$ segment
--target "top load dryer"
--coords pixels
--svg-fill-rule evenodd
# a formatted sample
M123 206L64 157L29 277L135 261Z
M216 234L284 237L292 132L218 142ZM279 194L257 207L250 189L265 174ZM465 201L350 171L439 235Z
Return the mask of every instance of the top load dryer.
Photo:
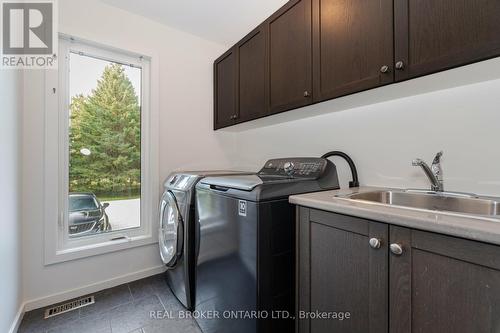
M197 317L197 321L204 332L238 332L244 333L293 332L293 322L292 318L276 317L285 314L294 315L295 207L288 202L288 197L294 194L339 189L338 180L335 164L323 158L285 158L269 160L256 175L234 175L218 177L208 177L201 180L196 187L196 211L197 215L196 236L196 299L195 310L200 311L215 311L219 318L209 318Z

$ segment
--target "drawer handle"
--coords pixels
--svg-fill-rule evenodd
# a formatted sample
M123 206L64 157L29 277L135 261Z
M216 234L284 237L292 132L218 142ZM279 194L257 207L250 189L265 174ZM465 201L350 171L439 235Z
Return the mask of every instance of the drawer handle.
M389 71L389 66L385 65L384 65L380 68L380 72L383 73L388 73Z
M375 249L379 249L381 248L381 244L382 244L381 240L377 238L372 238L369 240L369 244L371 248Z
M310 97L310 95L309 91L304 91L304 92L303 96L307 98L308 97Z
M405 66L405 65L403 61L399 61L395 64L395 68L398 70L403 70Z
M393 254L397 256L401 256L402 255L404 251L403 250L403 246L400 244L394 243L390 245L390 250Z

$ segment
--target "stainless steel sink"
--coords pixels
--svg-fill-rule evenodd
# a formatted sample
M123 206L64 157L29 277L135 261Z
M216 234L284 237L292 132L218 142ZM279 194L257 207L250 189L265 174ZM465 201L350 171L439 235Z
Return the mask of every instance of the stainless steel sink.
M344 196L349 199L366 201L389 205L438 211L451 212L463 214L486 216L489 217L500 218L500 199L483 198L465 194L432 192L415 192L399 190L382 190L376 191L358 193Z

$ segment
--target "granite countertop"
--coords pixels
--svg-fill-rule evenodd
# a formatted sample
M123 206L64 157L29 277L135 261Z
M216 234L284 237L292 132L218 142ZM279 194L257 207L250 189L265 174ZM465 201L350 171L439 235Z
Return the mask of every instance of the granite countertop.
M377 190L391 190L386 188L368 187L360 187L360 188L326 191L290 196L289 201L293 204L311 208L358 217L380 222L460 237L468 239L500 245L500 219L473 216L444 212L436 212L428 210L384 205L382 204L364 201L351 200L346 198L336 197L338 195L346 195Z

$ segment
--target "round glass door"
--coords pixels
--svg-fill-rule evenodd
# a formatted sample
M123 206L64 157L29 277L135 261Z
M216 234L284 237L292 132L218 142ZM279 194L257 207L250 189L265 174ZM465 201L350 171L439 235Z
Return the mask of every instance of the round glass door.
M161 259L168 267L173 267L182 253L183 241L183 225L182 218L175 197L172 192L168 191L164 193L161 201L160 212L160 218L159 241Z

